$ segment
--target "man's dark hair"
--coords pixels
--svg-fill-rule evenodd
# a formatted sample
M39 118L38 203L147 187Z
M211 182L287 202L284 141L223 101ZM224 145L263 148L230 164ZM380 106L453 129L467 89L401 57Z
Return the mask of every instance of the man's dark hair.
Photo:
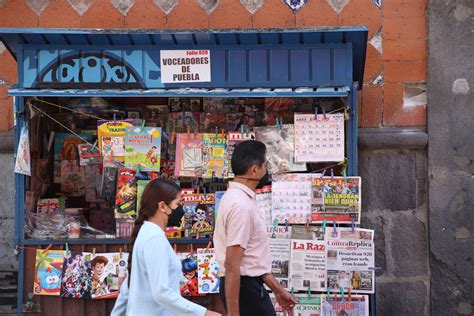
M253 140L249 140L243 142L236 145L231 159L231 165L233 173L237 176L245 175L249 169L254 165L261 166L265 161L266 148L265 144L259 141Z

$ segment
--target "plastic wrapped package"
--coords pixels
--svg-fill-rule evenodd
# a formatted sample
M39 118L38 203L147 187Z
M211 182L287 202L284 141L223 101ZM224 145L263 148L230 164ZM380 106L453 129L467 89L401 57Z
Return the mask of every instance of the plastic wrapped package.
M106 234L102 231L95 229L89 225L83 215L77 214L63 214L65 213L48 214L25 212L25 231L27 238L36 239L64 239L87 238L115 238L115 235Z

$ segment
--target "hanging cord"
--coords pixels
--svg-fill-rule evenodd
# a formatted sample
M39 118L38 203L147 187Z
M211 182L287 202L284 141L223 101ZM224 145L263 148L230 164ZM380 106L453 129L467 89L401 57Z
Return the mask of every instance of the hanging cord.
M60 122L55 119L51 116L28 101L27 104L28 106L32 107L38 111L42 114L49 118L56 123L61 126L65 129L79 138L86 143L92 146L92 144L84 138Z
M104 119L94 115L76 110L69 108L53 103L39 99L36 97L34 97L33 100L36 101L49 105L53 106L75 113L91 117L92 118L99 120L106 120Z

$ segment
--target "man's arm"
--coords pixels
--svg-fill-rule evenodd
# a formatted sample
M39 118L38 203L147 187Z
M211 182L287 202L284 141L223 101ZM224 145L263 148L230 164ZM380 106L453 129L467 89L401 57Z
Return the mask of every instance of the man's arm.
M240 316L239 304L240 284L240 266L244 253L245 249L239 245L235 245L226 248L225 273L225 293L228 316Z
M291 316L294 306L298 303L281 285L278 281L270 272L262 276L264 282L272 291L275 295L279 304L284 310L289 311Z

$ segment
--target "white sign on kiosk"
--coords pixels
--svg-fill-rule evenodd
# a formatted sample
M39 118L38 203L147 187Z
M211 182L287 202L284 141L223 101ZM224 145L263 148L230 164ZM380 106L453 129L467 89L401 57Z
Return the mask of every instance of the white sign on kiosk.
M161 77L162 83L176 83L199 82L211 82L211 69L210 50L162 50L160 53Z

